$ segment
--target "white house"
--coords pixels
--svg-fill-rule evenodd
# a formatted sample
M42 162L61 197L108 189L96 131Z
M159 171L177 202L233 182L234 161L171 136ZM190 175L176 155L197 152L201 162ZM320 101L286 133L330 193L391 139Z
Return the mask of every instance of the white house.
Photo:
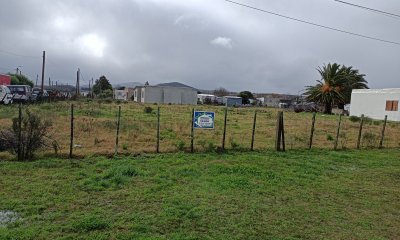
M400 88L392 88L390 89L356 89L352 91L350 109L350 115L359 116L363 114L367 117L383 120L386 114L389 120L394 121L400 121L399 100L400 102Z

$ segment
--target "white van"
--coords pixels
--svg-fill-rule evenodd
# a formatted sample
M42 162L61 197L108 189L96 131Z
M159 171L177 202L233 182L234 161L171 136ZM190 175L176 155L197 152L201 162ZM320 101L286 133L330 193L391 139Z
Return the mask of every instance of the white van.
M1 85L0 86L0 103L5 105L12 104L13 102L13 96L11 92L7 86Z

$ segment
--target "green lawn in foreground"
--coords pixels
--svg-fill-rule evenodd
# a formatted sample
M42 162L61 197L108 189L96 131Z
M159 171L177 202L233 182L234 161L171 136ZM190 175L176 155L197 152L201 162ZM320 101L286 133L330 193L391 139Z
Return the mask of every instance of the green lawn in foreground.
M22 220L5 227L0 227L0 239L323 239L400 239L400 150L388 150L346 151L341 152L327 151L293 151L286 153L229 153L221 155L215 154L178 154L142 155L137 157L116 159L93 158L77 161L46 159L30 163L0 162L0 210L14 210L22 216Z

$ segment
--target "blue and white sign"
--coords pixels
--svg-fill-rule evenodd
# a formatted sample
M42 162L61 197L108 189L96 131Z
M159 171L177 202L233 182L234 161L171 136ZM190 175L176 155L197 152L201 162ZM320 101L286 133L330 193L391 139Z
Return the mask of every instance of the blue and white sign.
M197 111L195 111L194 114L193 125L194 123L194 128L201 129L214 129L215 112Z

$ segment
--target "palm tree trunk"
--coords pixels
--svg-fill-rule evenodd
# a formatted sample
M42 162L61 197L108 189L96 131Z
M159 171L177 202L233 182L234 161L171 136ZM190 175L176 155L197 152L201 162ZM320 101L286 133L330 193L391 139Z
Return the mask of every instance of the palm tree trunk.
M325 105L324 114L332 114L332 103L330 102L326 102Z

